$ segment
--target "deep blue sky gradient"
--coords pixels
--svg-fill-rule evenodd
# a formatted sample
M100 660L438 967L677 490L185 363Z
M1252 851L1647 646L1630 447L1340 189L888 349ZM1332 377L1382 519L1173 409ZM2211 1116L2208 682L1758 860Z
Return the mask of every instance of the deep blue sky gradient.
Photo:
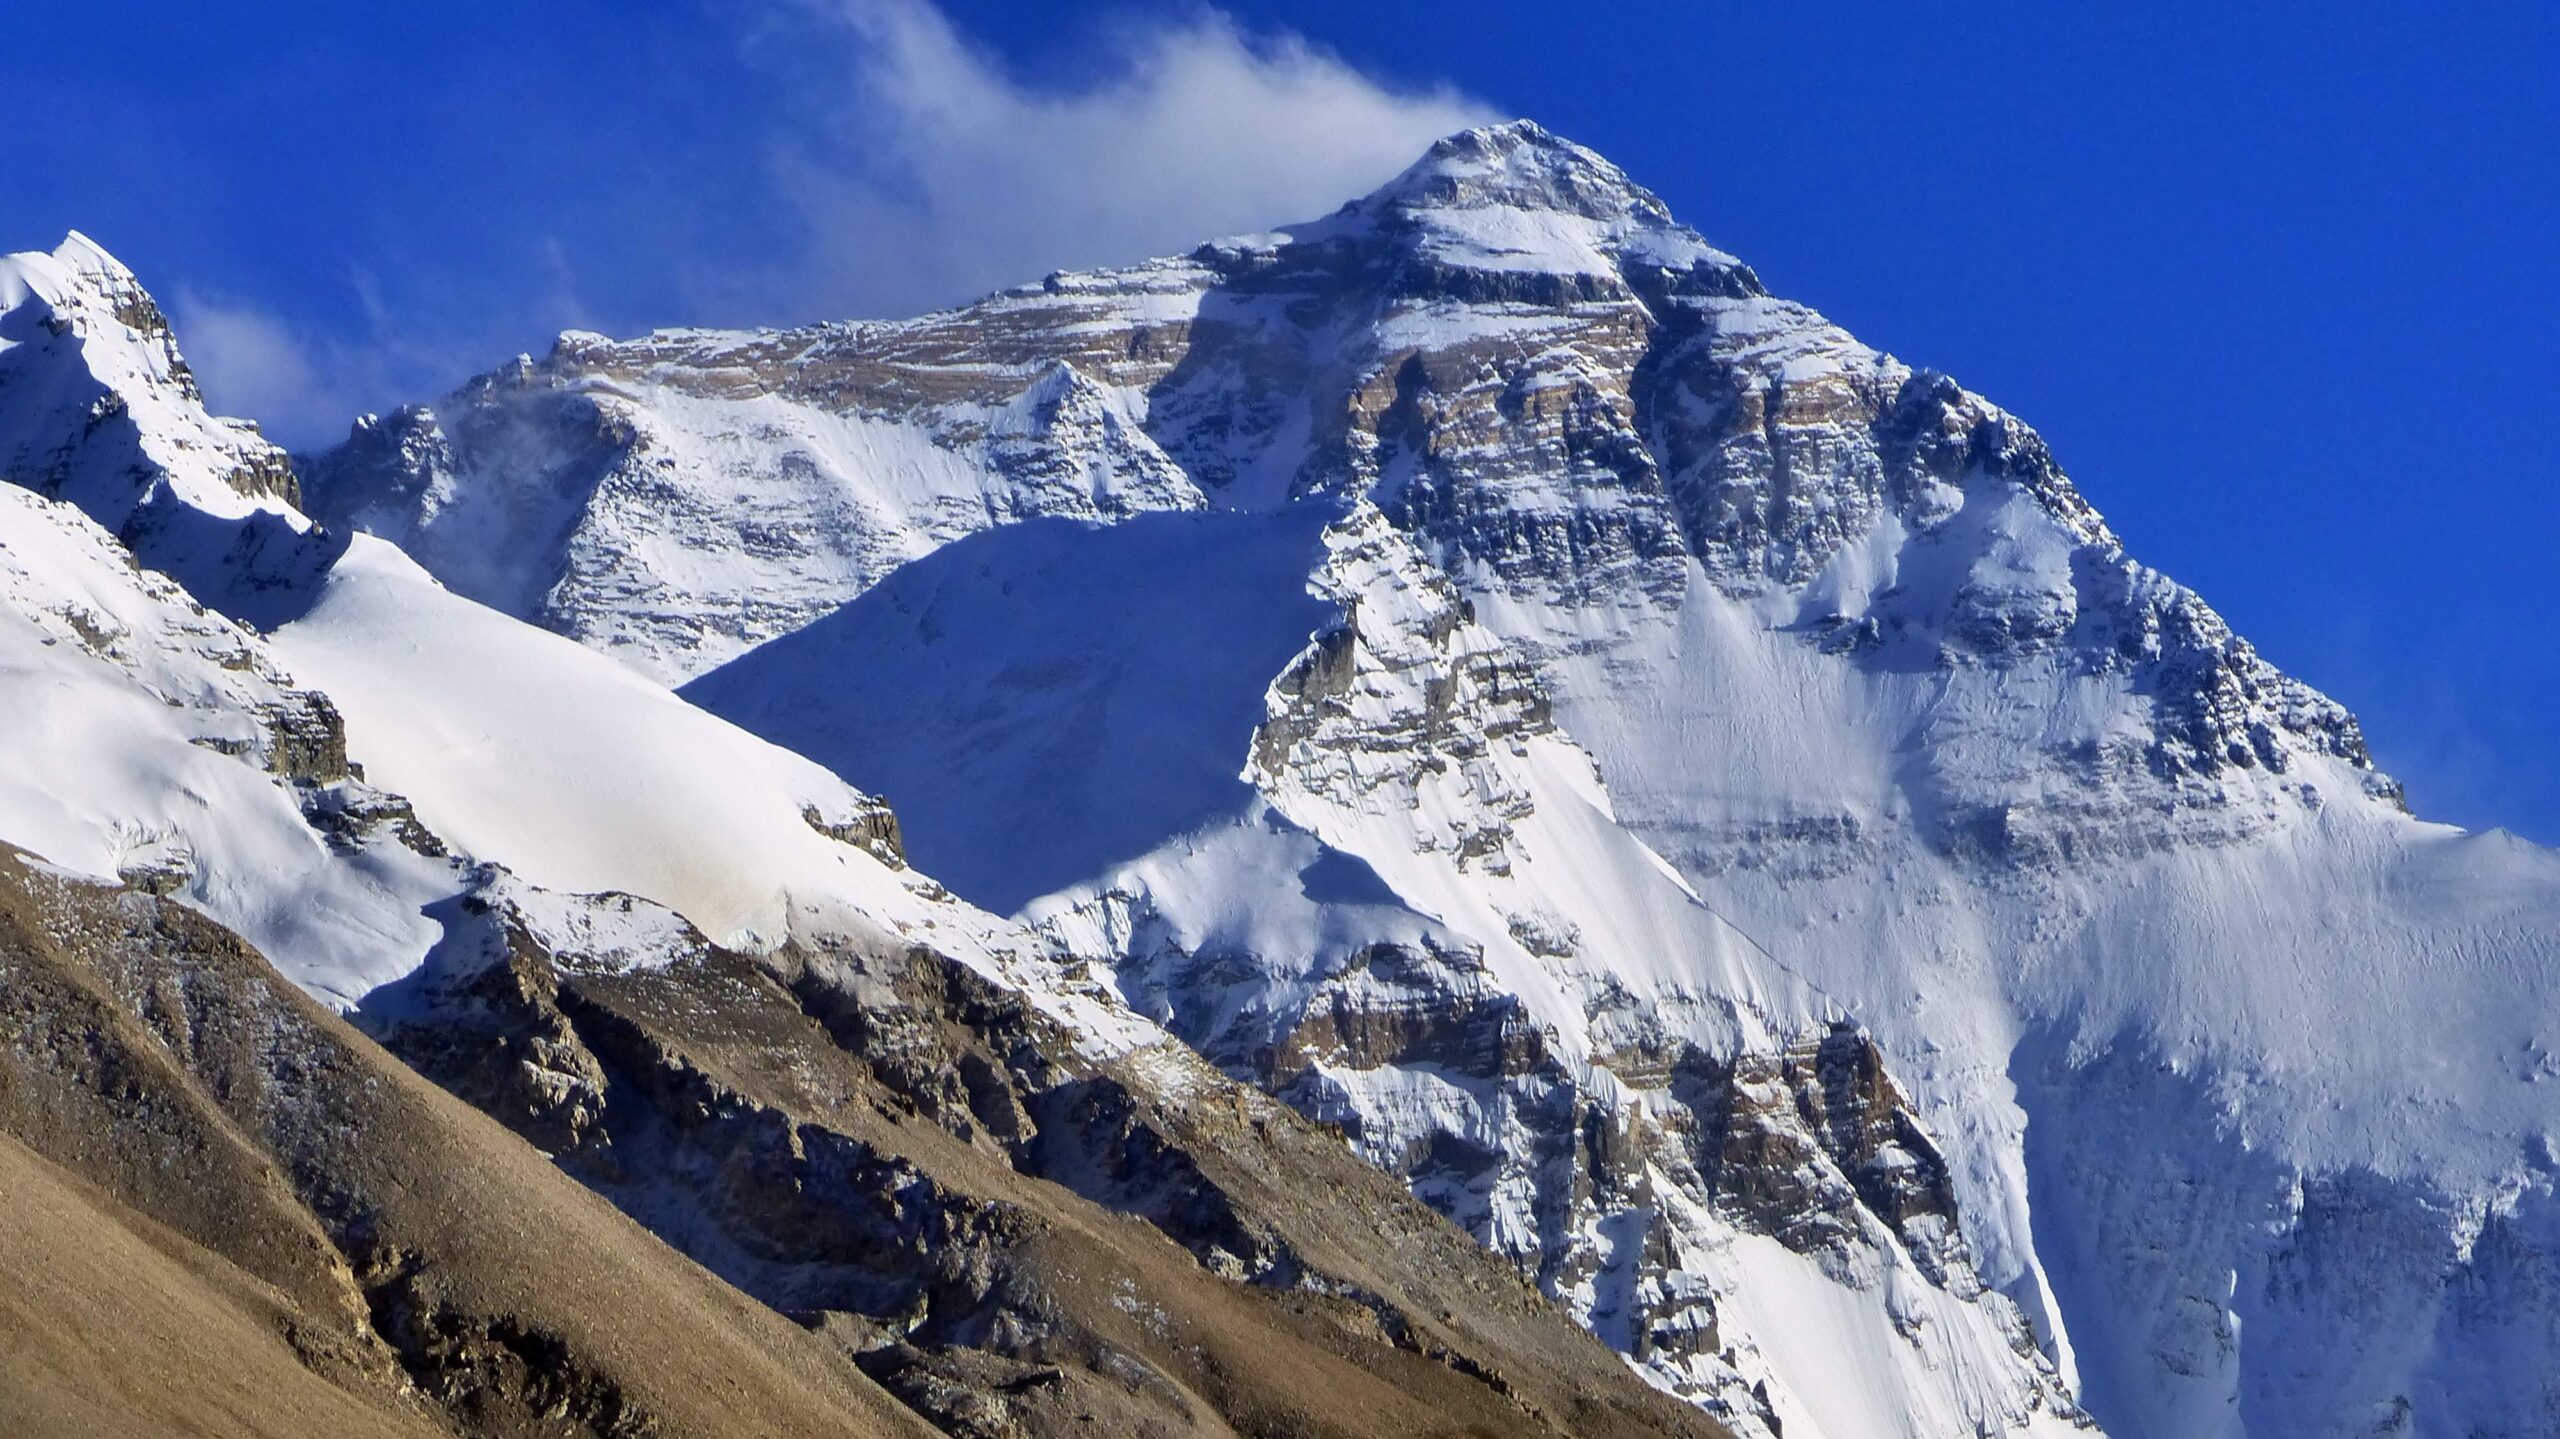
M2199 588L2274 660L2353 705L2422 813L2560 843L2560 634L2552 613L2560 518L2554 335L2560 335L2560 6L1864 5L1241 2L1228 9L1255 33L1296 32L1396 86L1447 85L1601 149L1770 282L1909 361L1944 369L2033 422L2139 556ZM14 129L0 152L0 247L46 246L75 225L117 250L166 300L257 308L301 335L353 404L426 393L573 323L624 333L657 324L789 322L791 296L706 281L704 256L752 268L793 222L741 158L793 120L770 65L738 40L760 17L749 4L304 7L35 2L13 7L0 64ZM1201 12L1139 0L1109 8L945 0L957 25L1033 85L1084 86L1109 73L1130 28Z

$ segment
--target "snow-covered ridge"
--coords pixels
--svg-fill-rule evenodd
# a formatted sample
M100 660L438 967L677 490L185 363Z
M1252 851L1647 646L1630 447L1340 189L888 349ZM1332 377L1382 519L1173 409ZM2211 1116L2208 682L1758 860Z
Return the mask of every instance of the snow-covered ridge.
M461 889L466 881L428 844L403 843L403 806L389 803L350 771L334 706L284 672L258 638L198 605L172 581L134 566L114 539L71 505L0 485L0 706L9 716L11 762L0 766L0 836L74 873L170 893L210 913L259 945L288 978L341 1007L414 967L438 935L423 908Z
M209 418L155 304L123 266L77 235L54 254L9 256L0 274L0 456L14 456L0 500L0 671L22 763L0 767L0 836L73 871L171 893L244 934L294 982L341 1008L387 994L441 943L457 902L504 891L518 904L592 929L590 893L636 896L730 947L762 951L798 938L925 946L1027 992L1101 1056L1164 1038L1096 985L1069 979L1051 946L902 867L880 805L813 763L734 729L612 661L454 594L387 543L322 531L297 509L282 455L245 425Z

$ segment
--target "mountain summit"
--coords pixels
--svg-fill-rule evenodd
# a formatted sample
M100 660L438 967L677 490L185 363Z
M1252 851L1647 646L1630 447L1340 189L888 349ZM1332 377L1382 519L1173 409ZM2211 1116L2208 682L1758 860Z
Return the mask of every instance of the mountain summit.
M1673 224L1668 207L1601 155L1545 130L1533 120L1520 119L1460 132L1436 142L1418 161L1354 206L1358 209L1391 205L1411 209L1500 208L1521 211L1553 210L1605 222L1639 218L1666 228Z

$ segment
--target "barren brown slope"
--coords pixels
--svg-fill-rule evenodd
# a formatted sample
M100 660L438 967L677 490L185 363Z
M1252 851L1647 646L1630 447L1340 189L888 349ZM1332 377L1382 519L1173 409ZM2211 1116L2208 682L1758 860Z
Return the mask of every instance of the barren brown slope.
M15 1434L97 1433L96 1416L199 1433L257 1432L231 1407L247 1394L267 1432L338 1434L447 1428L475 1434L921 1435L929 1431L823 1342L705 1274L552 1167L514 1136L424 1081L283 982L237 936L174 904L142 893L64 879L0 846L0 1127L25 1146L9 1146L0 1299ZM309 1379L274 1378L291 1354ZM222 1382L191 1382L210 1365Z
M258 1439L327 1434L356 1439L431 1439L440 1428L381 1393L335 1385L307 1366L286 1338L300 1322L293 1302L229 1262L121 1204L5 1135L0 1135L0 1434L146 1436L215 1433Z
M514 929L506 962L443 994L392 1040L465 1094L559 1152L555 1164L288 987L236 936L179 905L138 891L68 879L0 845L0 1428L17 1433L922 1435L922 1413L959 1435L1717 1435L1704 1414L1656 1394L1507 1270L1324 1133L1173 1047L1098 1067L1017 997L928 952L792 954L761 963L716 951L658 972L578 973ZM720 1275L664 1246L569 1175L583 1178Z
M629 970L550 951L529 922L497 906L484 960L427 976L406 1020L380 1026L389 1047L557 1154L561 1164L725 1278L841 1342L893 1391L957 1435L1016 1436L1103 1432L1221 1435L1717 1435L1706 1414L1657 1393L1503 1264L1320 1129L1171 1044L1098 1065L1019 997L928 951L797 950L759 962L691 941L666 968Z

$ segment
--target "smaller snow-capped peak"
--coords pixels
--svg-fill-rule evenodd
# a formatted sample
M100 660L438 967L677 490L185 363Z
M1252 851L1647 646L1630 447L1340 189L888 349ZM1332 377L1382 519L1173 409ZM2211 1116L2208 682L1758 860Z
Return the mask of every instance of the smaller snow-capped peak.
M54 251L8 256L15 285L46 302L68 322L76 324L79 313L101 309L134 334L150 366L144 373L192 398L199 395L193 377L177 349L168 324L133 272L88 236L74 229ZM1 292L13 306L23 297L15 290Z
M128 270L94 242L74 232L57 250L0 256L0 478L73 505L123 543L142 563L179 581L195 598L234 619L267 628L290 614L334 552L337 538L319 533L300 509L299 485L288 456L248 422L210 416L160 308Z
M739 732L613 661L486 609L434 581L390 544L319 530L282 496L251 494L223 468L245 454L283 456L251 427L206 415L156 303L105 251L76 235L57 253L0 258L0 481L0 600L0 708L24 748L66 763L0 767L0 835L70 870L174 895L236 930L323 1002L349 1007L412 971L438 941L441 910L496 867L574 907L603 891L666 911L641 927L662 935L679 919L725 945L761 952L794 938L924 947L1026 995L1097 1058L1162 1041L1159 1032L1063 965L1047 942L973 908L902 865L887 808L815 765ZM433 448L434 414L414 408L357 425L392 448Z
M193 509L230 519L261 511L292 514L300 498L284 452L259 434L254 423L210 417L164 313L130 270L94 241L74 230L54 251L0 256L0 402L0 470L77 504L114 529L165 491Z

